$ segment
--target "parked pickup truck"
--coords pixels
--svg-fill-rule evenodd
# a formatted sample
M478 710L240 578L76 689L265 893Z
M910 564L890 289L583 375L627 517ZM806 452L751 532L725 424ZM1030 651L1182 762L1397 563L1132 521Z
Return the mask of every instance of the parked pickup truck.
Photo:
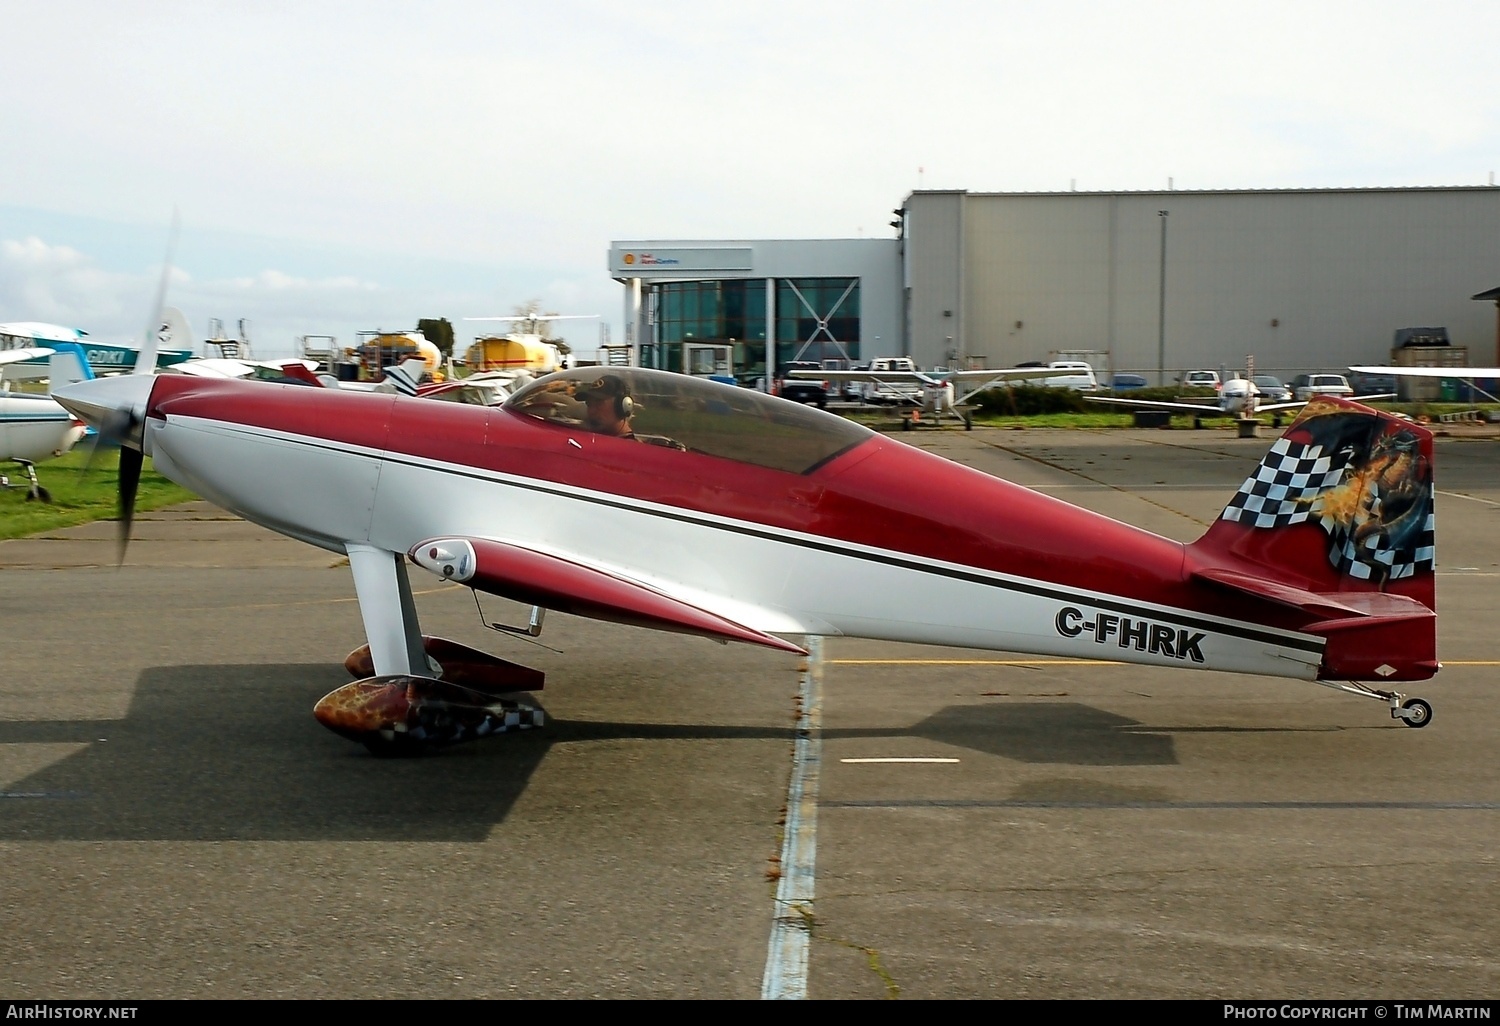
M866 402L877 404L895 404L915 402L920 403L922 395L922 383L912 380L890 380L867 382L864 397ZM914 360L908 357L872 358L869 369L872 373L889 372L900 372L903 377L918 370Z
M828 383L823 380L789 377L791 371L809 371L818 372L823 369L819 363L810 361L799 361L785 364L782 369L779 384L778 393L781 397L792 401L815 404L819 408L826 408L828 396Z

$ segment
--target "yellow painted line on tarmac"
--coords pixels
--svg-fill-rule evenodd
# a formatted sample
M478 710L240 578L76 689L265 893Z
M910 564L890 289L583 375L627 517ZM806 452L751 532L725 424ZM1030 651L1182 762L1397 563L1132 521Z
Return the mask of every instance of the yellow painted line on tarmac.
M1058 666L1062 665L1095 666L1121 666L1129 664L1119 661L1068 659L1024 659L1002 660L978 659L910 659L824 659L825 665L851 665L965 666L980 665L1017 666ZM1470 666L1500 666L1500 660L1441 660L1443 667Z

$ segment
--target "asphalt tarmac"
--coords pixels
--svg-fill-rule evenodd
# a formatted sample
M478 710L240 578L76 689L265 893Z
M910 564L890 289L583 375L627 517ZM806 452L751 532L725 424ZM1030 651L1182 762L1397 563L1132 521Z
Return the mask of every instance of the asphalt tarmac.
M550 615L539 646L486 630L470 592L414 574L425 629L546 670L548 727L412 760L378 760L315 723L311 704L347 679L341 659L364 640L346 564L199 504L141 517L124 567L114 567L113 523L0 544L8 672L0 682L0 998L759 998L1297 998L1478 999L1500 995L1496 886L1500 804L1495 697L1500 439L1444 436L1436 444L1441 675L1410 692L1433 702L1432 726L1406 729L1380 703L1290 681L827 639L814 663L764 650ZM948 431L904 433L900 438L1179 540L1198 537L1270 444L1226 431ZM485 598L485 616L522 622L525 609ZM776 900L785 879L807 886L795 909ZM802 841L791 864L782 856L785 830ZM799 714L816 728L798 744ZM809 789L789 807L789 782Z

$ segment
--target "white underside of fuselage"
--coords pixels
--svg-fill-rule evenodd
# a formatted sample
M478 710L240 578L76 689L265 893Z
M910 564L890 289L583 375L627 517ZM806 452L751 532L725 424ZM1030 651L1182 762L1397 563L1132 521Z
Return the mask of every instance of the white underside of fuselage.
M845 635L898 641L1271 675L1312 680L1320 663L1321 640L1307 635L1000 573L615 495L252 427L188 417L149 422L149 445L157 469L212 502L272 529L336 552L360 543L403 554L421 540L445 536L490 538L587 565L637 582L756 630L787 634Z

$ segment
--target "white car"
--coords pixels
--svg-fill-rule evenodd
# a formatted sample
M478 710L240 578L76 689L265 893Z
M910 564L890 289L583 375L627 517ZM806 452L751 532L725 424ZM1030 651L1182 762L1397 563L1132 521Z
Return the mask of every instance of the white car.
M921 403L922 387L918 381L892 379L884 381L876 380L865 385L864 400L869 403L882 404ZM869 369L872 373L893 372L898 375L914 375L918 369L916 363L908 356L871 359Z
M1219 390L1222 386L1218 372L1211 370L1193 370L1185 373L1180 380L1181 386L1185 388L1205 388Z
M1085 361L1054 361L1046 365L1047 369L1071 371L1070 373L1025 380L1023 384L1076 389L1080 391L1099 391L1099 385L1092 366Z
M1298 375L1292 383L1293 398L1300 401L1306 401L1318 395L1332 395L1344 397L1352 396L1355 392L1343 375L1328 373Z

